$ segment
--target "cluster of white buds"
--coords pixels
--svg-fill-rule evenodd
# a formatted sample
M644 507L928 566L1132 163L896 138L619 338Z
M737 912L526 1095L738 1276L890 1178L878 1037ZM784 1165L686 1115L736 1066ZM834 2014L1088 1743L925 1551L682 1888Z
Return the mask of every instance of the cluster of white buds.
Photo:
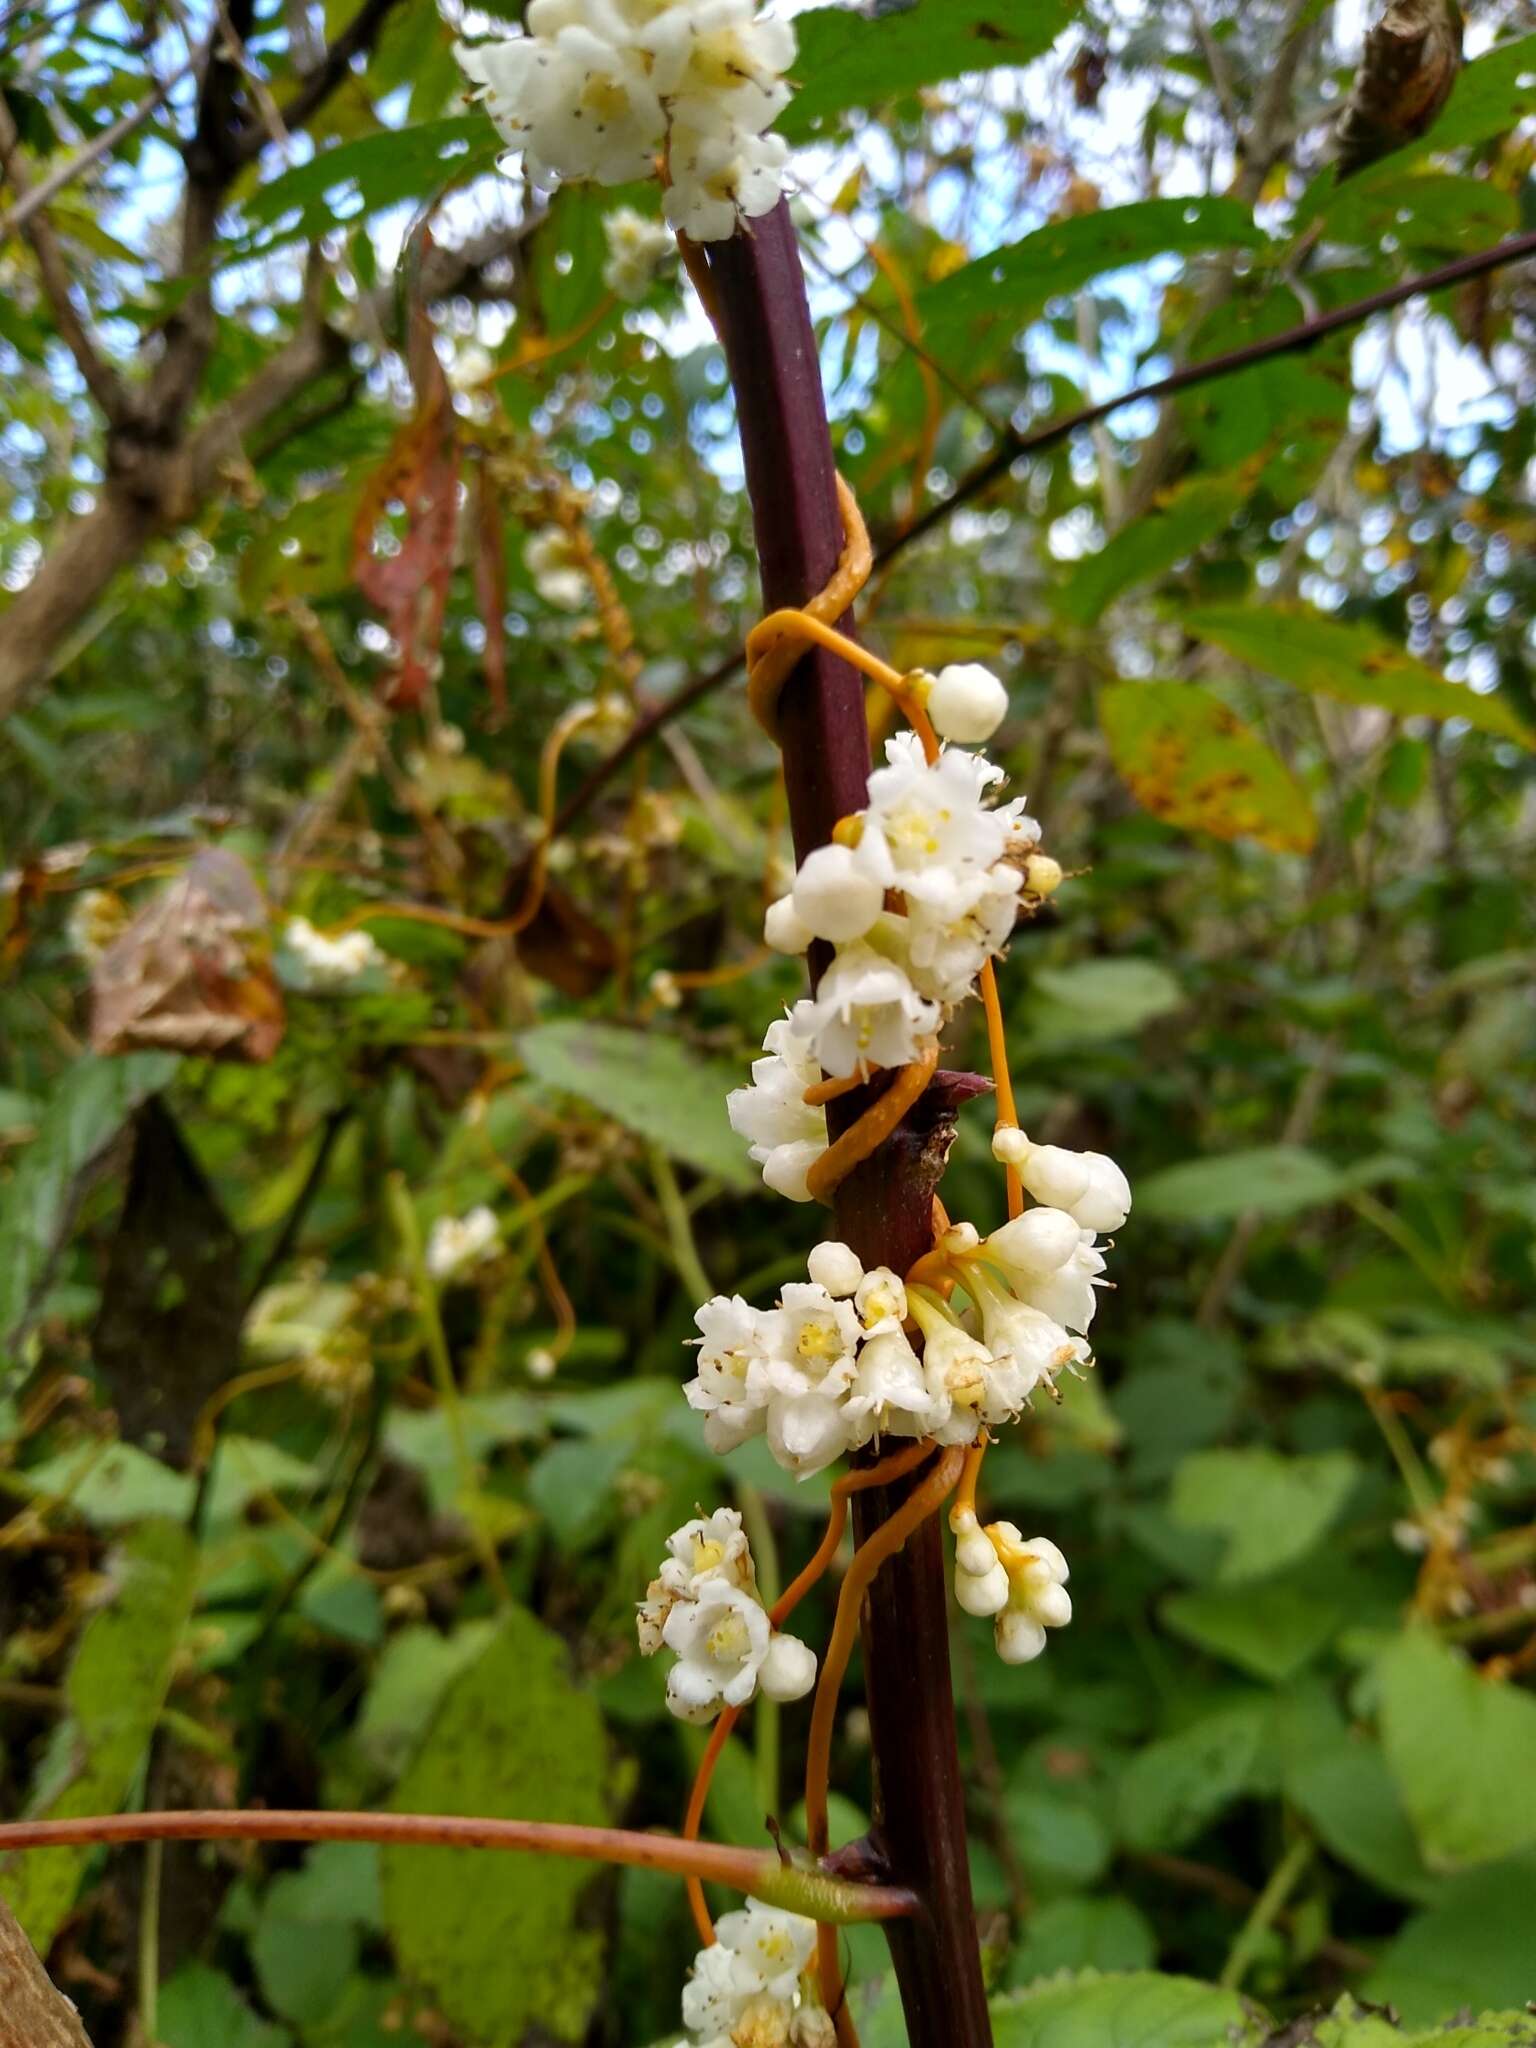
M682 2015L692 2039L677 2048L835 2048L835 2024L820 2002L811 1967L816 1945L816 1922L750 1899L745 1909L722 1915L715 1925L716 1941L698 1954L683 1994Z
M766 1186L793 1201L811 1200L806 1177L828 1146L825 1109L805 1102L805 1093L823 1078L808 1041L797 1035L787 1017L772 1022L763 1040L764 1056L753 1063L751 1086L729 1092L727 1106L731 1128L748 1141L750 1157L761 1166Z
M668 1540L668 1554L636 1613L640 1652L649 1657L665 1646L677 1659L668 1676L667 1699L670 1710L686 1723L701 1724L713 1720L724 1707L742 1707L759 1693L780 1702L802 1698L815 1683L817 1659L800 1639L775 1630L759 1595L748 1541L738 1511L722 1509L684 1524Z
M980 969L1006 946L1021 910L1050 892L1062 878L1058 865L1037 853L1040 829L1018 800L998 805L989 801L1003 773L981 755L946 746L930 764L917 735L905 732L886 742L886 764L870 778L867 806L841 824L836 840L811 852L799 866L791 890L768 909L764 936L774 949L797 954L819 938L837 949L813 997L799 1002L789 1014L789 1033L803 1043L805 1064L839 1079L906 1064L940 1028L947 1012L973 992ZM946 672L932 682L930 704L939 699Z
M302 986L310 992L327 992L346 986L374 968L384 966L386 957L369 934L358 929L333 939L316 929L308 919L296 916L288 921L283 933L283 943L298 965Z
M523 152L526 171L536 187L586 179L610 186L650 177L664 158L667 176L666 213L671 225L700 242L734 234L739 220L770 212L780 195L788 146L767 130L791 97L783 77L795 54L795 37L788 23L758 13L756 0L528 0L523 35L457 48L466 75L484 90L490 114L511 145Z
M524 559L538 596L557 610L579 611L589 600L590 588L579 550L573 540L561 528L551 526L534 535L524 546Z
M950 1512L950 1525L956 1539L954 1586L957 1604L970 1615L993 1618L996 1648L1002 1660L1013 1665L1034 1660L1046 1646L1046 1629L1065 1626L1072 1618L1072 1601L1065 1589L1069 1571L1060 1548L1042 1536L1025 1540L1013 1523L998 1522L982 1527L973 1506L961 1503Z
M500 1231L494 1212L482 1203L460 1217L441 1217L433 1225L428 1238L425 1257L428 1273L438 1282L452 1281L479 1266L500 1247Z
M602 273L605 285L620 298L632 303L643 298L677 248L672 234L664 224L629 207L617 207L604 216L603 227L609 255Z

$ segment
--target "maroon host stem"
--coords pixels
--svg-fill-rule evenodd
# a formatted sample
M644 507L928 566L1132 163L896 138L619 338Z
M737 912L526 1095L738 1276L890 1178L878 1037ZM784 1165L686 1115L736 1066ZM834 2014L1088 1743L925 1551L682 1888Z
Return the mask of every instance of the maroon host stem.
M895 1883L916 1892L925 1911L888 1932L912 2048L992 2048L970 1884L949 1655L944 1556L936 1517L880 1570L864 1612L863 1639L875 1782L872 1842ZM798 250L786 202L727 240L704 245L736 400L748 491L753 511L765 611L802 605L828 583L844 542L823 389ZM862 680L843 660L816 648L795 667L779 702L779 725L796 858L829 840L836 821L866 801L869 749ZM931 1244L931 1201L949 1138L952 1096L939 1079L893 1138L842 1183L835 1200L836 1234L866 1262L904 1272ZM889 1515L915 1482L903 1481L856 1497L853 1516L860 1541ZM830 1105L833 1131L851 1124L865 1104L862 1090ZM825 948L812 951L813 976L825 965Z

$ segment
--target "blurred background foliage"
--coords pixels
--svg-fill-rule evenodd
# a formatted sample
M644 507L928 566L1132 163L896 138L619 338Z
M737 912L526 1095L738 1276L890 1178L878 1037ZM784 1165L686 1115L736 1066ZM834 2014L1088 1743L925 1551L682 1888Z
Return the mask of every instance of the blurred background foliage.
M668 1717L630 1618L671 1526L734 1499L781 1580L815 1544L826 1484L706 1455L677 1389L701 1289L765 1294L801 1268L816 1220L761 1193L722 1105L800 969L759 953L759 915L789 856L776 764L726 678L595 790L586 781L635 717L739 646L756 582L721 355L675 276L626 306L603 283L605 194L528 199L460 85L432 0L234 8L216 64L252 139L190 243L208 10L130 1L0 16L1 84L32 189L151 94L151 112L0 245L0 672L5 678L0 1098L0 1810L328 1803L676 1826L699 1743ZM1068 1552L1077 1619L1037 1665L1008 1671L972 1625L954 1635L979 1903L1002 2043L1261 2041L1349 1993L1394 2006L1407 2032L1536 1995L1536 1330L1533 1285L1532 275L1515 267L1026 458L877 576L862 607L871 642L901 666L977 657L1006 674L1013 710L996 747L1072 879L1002 970L1023 1119L1035 1137L1113 1152L1137 1188L1091 1377L988 1458L987 1504ZM1428 132L1363 133L1360 5L923 4L803 18L797 201L840 459L880 537L895 538L1015 428L1284 327L1531 225L1536 26L1527 5L1478 6ZM358 2048L668 2040L693 1937L673 1880L419 1851L174 1849L18 1858L0 1883L103 2048ZM760 1711L719 1773L708 1823L724 1839L795 1829L803 1717ZM131 395L203 324L155 446L185 451L215 422L214 460L144 484L144 433L84 388L68 311ZM605 706L565 747L545 907L523 931L546 736L589 699ZM288 940L291 918L372 934L362 975L327 990ZM944 1199L985 1228L999 1211L982 1118L961 1126ZM836 1742L837 1826L856 1835L870 1792L856 1669ZM431 1228L485 1204L497 1221L490 1254L454 1276L428 1270ZM901 2041L875 1935L851 1941L867 2048ZM1401 2037L1363 2015L1307 2037L1361 2048ZM218 927L227 956L199 977L189 939ZM62 324L39 221L71 282Z

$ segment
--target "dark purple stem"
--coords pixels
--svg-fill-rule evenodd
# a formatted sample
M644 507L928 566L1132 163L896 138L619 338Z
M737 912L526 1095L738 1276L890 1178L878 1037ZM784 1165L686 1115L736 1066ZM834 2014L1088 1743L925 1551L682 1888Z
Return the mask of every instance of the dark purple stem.
M878 1575L866 1607L862 1634L875 1775L873 1842L895 1882L916 1891L925 1911L888 1934L912 2048L992 2048L970 1882L948 1646L945 1570L940 1528L932 1519ZM706 245L734 390L766 610L802 604L828 582L842 549L842 529L823 389L800 261L787 204L727 242ZM828 841L838 819L863 805L869 762L863 684L847 663L816 649L791 674L780 701L780 731L796 857ZM893 1139L845 1180L836 1197L836 1234L869 1263L904 1271L931 1245L931 1208L959 1097L974 1091L968 1077L942 1076L927 1092ZM860 1540L892 1512L913 1481L857 1496L854 1523ZM832 1121L845 1128L862 1107L857 1093L832 1105Z

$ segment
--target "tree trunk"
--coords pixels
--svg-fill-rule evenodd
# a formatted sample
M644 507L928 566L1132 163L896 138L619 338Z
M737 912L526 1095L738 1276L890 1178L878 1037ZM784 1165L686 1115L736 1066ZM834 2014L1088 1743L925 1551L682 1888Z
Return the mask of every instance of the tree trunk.
M7 1904L0 1896L0 2048L92 2048L73 2004L56 1990Z
M888 1931L912 2048L990 2048L991 2040L971 1895L949 1662L945 1569L936 1517L881 1569L865 1609L864 1644L875 1775L874 1839L889 1860L890 1879L919 1893L926 1911ZM735 395L766 610L802 604L826 584L838 560L843 538L823 389L799 256L786 203L729 241L706 245ZM870 751L861 679L845 662L815 649L794 669L780 700L779 723L796 857L827 841L838 818L863 806ZM934 1087L893 1139L843 1183L836 1198L836 1232L868 1263L905 1271L931 1244L931 1201L952 1126L943 1089ZM858 1496L856 1526L862 1536L893 1512L913 1481ZM834 1126L846 1127L862 1107L861 1090L831 1106ZM826 948L815 948L812 975L825 966Z

